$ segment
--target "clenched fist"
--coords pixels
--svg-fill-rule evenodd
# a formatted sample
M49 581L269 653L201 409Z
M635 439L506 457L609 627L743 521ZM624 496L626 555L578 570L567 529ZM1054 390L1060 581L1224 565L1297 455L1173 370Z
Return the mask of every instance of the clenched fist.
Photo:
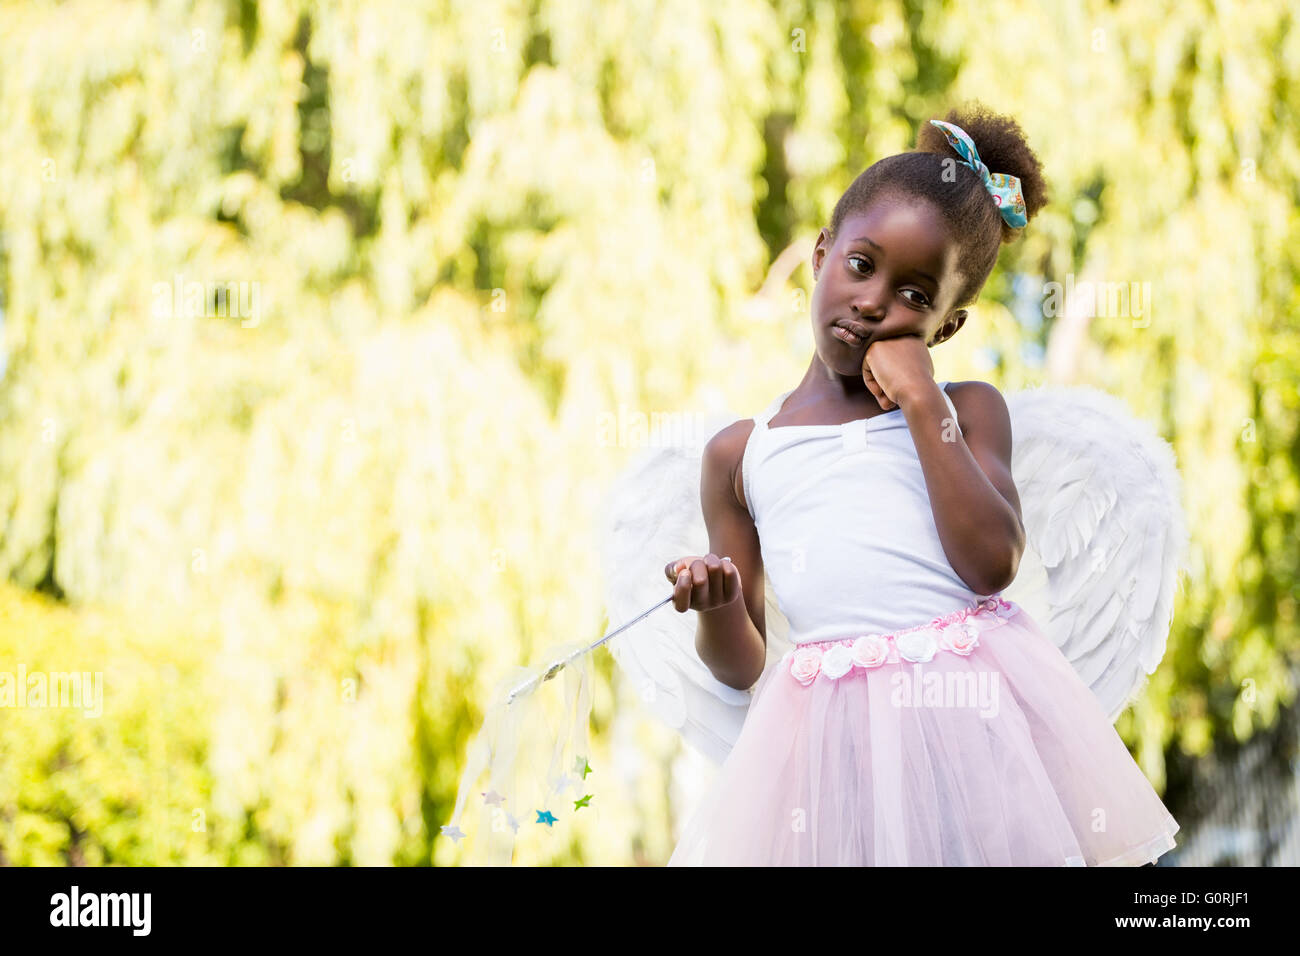
M688 608L700 611L714 610L737 600L742 595L742 584L739 572L729 557L721 557L711 553L704 556L687 556L668 563L665 568L666 577L675 584L673 603L676 611L685 612Z
M891 411L903 405L904 396L934 379L934 367L927 344L919 334L905 334L874 340L863 355L862 372L864 383L884 411Z

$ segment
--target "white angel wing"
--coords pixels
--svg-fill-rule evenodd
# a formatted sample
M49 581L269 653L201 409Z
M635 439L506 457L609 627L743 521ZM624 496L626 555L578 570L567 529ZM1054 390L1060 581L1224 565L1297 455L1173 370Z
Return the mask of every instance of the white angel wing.
M1139 694L1165 652L1179 577L1187 562L1188 536L1181 500L1182 484L1171 446L1113 396L1089 386L1045 386L1007 394L1013 437L1012 473L1021 501L1028 546L1015 581L1001 593L1026 609L1092 689L1113 722Z
M635 617L673 592L663 569L673 558L708 552L708 536L699 499L702 444L656 447L642 452L617 476L602 505L601 536L605 597L610 630ZM660 609L606 644L648 708L691 745L720 765L737 739L754 690L736 690L715 679L695 650L697 612L679 612L670 606ZM769 581L765 588L767 663L769 667L789 648L788 623L777 604ZM727 411L708 415L700 432L709 438L740 417Z

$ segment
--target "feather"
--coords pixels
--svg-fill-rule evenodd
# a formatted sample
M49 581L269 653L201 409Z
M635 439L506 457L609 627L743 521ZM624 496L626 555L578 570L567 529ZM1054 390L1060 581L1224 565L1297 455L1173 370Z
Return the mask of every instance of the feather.
M611 625L630 619L673 591L663 569L671 560L685 555L708 553L708 539L700 502L701 448L671 445L642 451L617 479L602 503L602 564L607 611ZM610 652L649 710L670 727L680 732L687 742L717 762L721 763L738 733L750 702L750 692L732 688L716 680L695 651L696 615L669 608L659 612L609 642ZM710 436L740 417L725 411L708 417L702 432Z
M1012 475L1021 498L1027 541L1022 566L1031 568L1032 579L1021 584L1021 574L1002 594L1025 607L1092 690L1112 721L1133 701L1164 655L1179 575L1186 569L1187 529L1181 502L1182 486L1171 447L1117 399L1088 386L1046 386L1011 394L1007 398L1013 433ZM1050 608L1045 616L1036 615L1027 602ZM1046 599L1036 569L1042 567L1046 580Z

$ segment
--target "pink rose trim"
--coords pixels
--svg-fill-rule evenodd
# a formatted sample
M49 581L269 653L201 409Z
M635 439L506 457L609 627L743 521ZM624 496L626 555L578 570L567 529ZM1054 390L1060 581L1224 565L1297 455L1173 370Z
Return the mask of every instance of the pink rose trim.
M793 677L806 687L816 678L820 670L822 653L819 648L812 646L803 646L796 649L791 660L790 670Z
M979 642L979 629L974 625L968 622L946 629L944 633L944 647L962 656L969 656Z
M881 635L865 635L857 639L852 646L852 661L856 666L864 668L877 668L887 661L889 654L889 642Z
M790 657L789 671L803 686L808 686L820 675L835 680L851 672L854 667L875 668L893 660L923 663L931 661L938 650L946 650L967 658L980 643L981 622L995 626L1008 620L1021 611L1020 607L995 595L972 607L938 617L926 625L891 634L866 634L853 639L831 639L797 645Z

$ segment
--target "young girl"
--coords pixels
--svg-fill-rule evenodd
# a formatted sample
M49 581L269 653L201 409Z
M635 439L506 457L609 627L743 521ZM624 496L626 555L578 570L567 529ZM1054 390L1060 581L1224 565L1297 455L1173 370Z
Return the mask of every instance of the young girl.
M1014 579L1026 543L1019 501L1011 475L1012 436L1007 405L987 382L936 383L928 349L955 336L995 263L1001 241L1010 241L1046 201L1042 169L1015 121L975 107L923 125L914 151L881 159L858 177L840 199L813 252L812 327L816 350L800 384L776 397L762 415L727 426L705 446L700 496L711 554L669 562L676 611L698 611L697 653L718 680L736 689L755 688L745 723L711 791L686 825L668 865L1142 865L1172 848L1178 825L1135 764L1089 687L1023 609L999 595ZM794 650L765 672L764 570L789 623Z

